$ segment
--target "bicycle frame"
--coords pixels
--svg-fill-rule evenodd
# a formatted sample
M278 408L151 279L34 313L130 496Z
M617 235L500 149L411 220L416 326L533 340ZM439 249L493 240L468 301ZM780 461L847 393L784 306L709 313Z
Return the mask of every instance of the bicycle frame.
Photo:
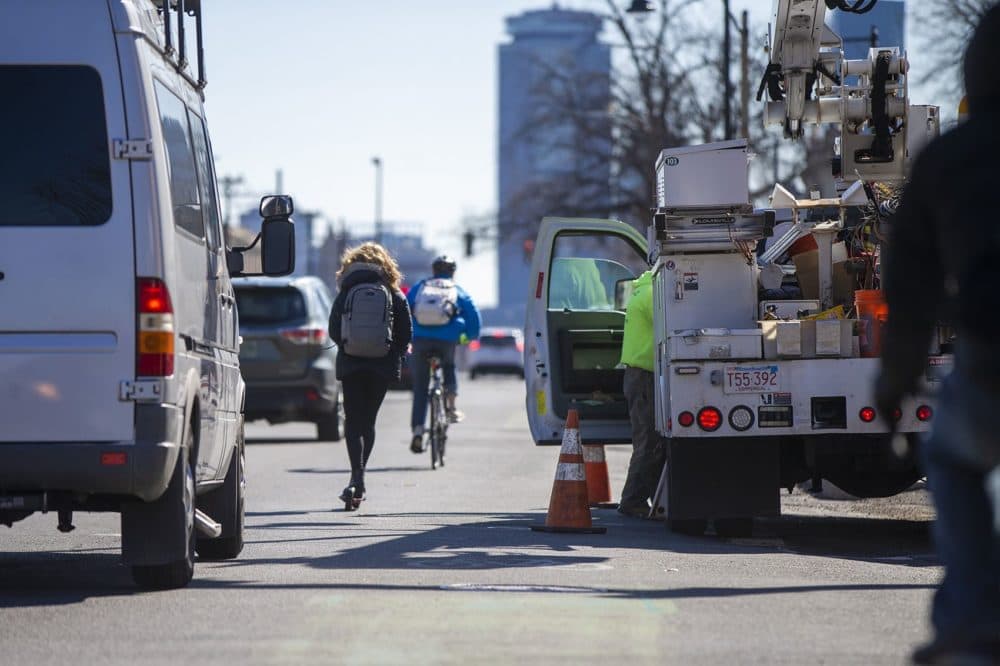
M430 375L431 379L428 391L428 406L430 413L430 420L429 437L432 469L436 469L439 465L444 467L444 453L447 436L448 421L444 401L443 383L440 359L432 355L426 360L430 365Z

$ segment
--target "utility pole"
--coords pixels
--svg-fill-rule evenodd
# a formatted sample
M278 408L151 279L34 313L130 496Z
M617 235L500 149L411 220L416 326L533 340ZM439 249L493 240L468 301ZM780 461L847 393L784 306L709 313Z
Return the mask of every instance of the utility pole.
M731 50L730 11L730 0L723 0L724 14L724 24L722 68L724 77L724 90L723 109L725 133L725 140L733 139L734 132L731 108L731 100L733 95L730 67Z
M241 176L235 176L225 175L218 179L219 183L222 187L222 191L225 202L224 220L223 221L224 230L231 226L232 200L235 195L234 188L244 183L244 178Z
M741 43L741 83L740 87L741 109L741 132L743 137L749 139L750 103L749 60L749 29L748 10L743 10L741 14L741 25L740 29Z

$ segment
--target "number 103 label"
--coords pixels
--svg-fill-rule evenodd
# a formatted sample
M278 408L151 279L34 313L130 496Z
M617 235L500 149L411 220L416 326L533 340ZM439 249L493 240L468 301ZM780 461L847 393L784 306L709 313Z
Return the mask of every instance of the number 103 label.
M779 366L775 365L770 366L729 366L725 368L723 389L726 394L743 393L768 393L780 390Z

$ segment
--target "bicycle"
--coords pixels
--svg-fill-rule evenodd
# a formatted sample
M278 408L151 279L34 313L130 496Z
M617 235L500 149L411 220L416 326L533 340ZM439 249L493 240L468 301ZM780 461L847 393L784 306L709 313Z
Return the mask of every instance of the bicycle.
M445 465L445 448L447 439L448 419L445 402L440 360L437 356L428 356L431 373L431 380L428 392L428 407L430 414L430 425L428 433L429 447L431 454L431 466L432 470Z

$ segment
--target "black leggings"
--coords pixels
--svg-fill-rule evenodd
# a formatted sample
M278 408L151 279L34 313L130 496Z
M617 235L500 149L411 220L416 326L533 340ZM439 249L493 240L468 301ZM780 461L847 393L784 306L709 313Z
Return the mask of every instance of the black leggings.
M341 379L345 417L345 436L352 473L351 483L359 491L365 491L364 471L373 448L375 437L375 425L377 414L385 396L388 386L388 380L380 375L373 373L359 372Z

